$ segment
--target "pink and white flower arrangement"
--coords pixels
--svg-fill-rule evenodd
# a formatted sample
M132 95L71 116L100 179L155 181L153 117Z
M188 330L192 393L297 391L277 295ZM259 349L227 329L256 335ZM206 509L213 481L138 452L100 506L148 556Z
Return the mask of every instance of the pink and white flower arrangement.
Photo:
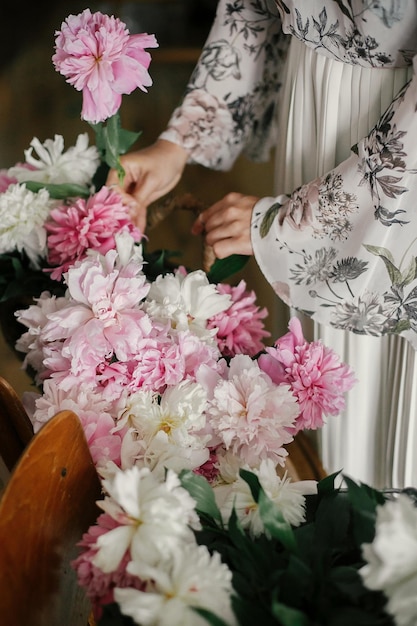
M26 329L15 346L25 355L23 366L31 370L40 391L24 398L36 432L60 410L70 409L78 415L103 487L104 499L98 503L104 511L80 542L81 553L74 566L99 618L106 605L115 602L122 613L142 625L197 626L210 614L230 626L238 622L232 610L234 595L233 572L217 551L199 540L201 511L216 518L221 536L233 529L252 538L274 536L281 523L300 527L306 519L306 497L316 492L316 482L291 483L285 474L279 478L276 469L285 466L286 448L300 429L320 427L327 415L335 415L343 408L344 394L354 385L353 373L325 345L305 341L298 320L291 320L288 333L268 349L263 342L269 335L262 324L267 312L256 305L255 293L247 291L244 280L234 287L214 280L202 270L165 267L155 277L145 252L146 239L134 226L118 192L98 183L99 165L114 167L123 175L118 156L132 144L129 133L121 132L118 116L122 95L151 85L148 48L157 47L154 35L131 35L121 20L88 10L68 17L56 34L55 67L83 96L82 116L96 131L98 149L82 134L66 152L61 135L42 143L34 137L23 162L0 175L0 219L9 226L0 236L0 252L22 274L35 268L49 283L46 289L38 290L31 305L16 312L17 321ZM199 482L194 494L183 486L184 472ZM206 504L199 494L212 490ZM270 523L274 514L280 519L277 527ZM251 471L253 484L244 478Z
M91 250L64 273L65 296L58 298L45 293L27 309L17 312L17 319L28 328L17 343L28 365L41 368L37 375L44 388L40 395L31 394L32 418L36 430L61 409L71 409L79 415L97 470L108 477L102 483L108 498L101 505L114 522L101 517L96 530L91 529L82 542L84 553L76 562L80 583L86 585L98 616L104 603L117 601L122 612L141 620L147 603L152 603L156 623L164 624L162 615L175 604L179 623L199 623L189 605L217 612L217 608L207 601L209 580L218 576L230 625L230 572L208 548L194 545L191 535L170 553L159 531L155 513L160 510L170 541L175 539L175 520L187 518L184 511L176 513L166 493L158 506L155 502L158 492L167 489L167 470L172 483L184 469L209 480L225 520L234 506L243 526L256 536L263 528L252 496L240 477L241 468L255 472L267 494L290 523L304 520L304 496L317 490L315 481L291 485L289 479L277 477L276 466L285 464L287 446L298 429L297 422L316 398L299 400L287 380L277 382L258 365L261 358L242 354L231 357L220 352L213 319L236 305L230 295L209 282L204 272L174 271L151 281L146 276L140 247L126 231L115 238L116 246L104 254ZM353 383L353 375L343 367L332 374L346 378L339 386L340 395ZM144 510L149 510L149 532L154 534L154 547L150 535L136 546L136 532L145 532ZM147 494L146 485L152 483L149 509L134 500ZM206 568L207 577L183 558L185 553ZM296 355L299 342L307 349L307 343L298 336L298 342L287 342ZM192 579L192 589L200 590L202 595L191 593L185 582ZM178 598L171 589L186 584ZM170 588L177 601L166 604ZM316 383L320 373L320 363L315 361ZM332 386L328 405L336 393Z

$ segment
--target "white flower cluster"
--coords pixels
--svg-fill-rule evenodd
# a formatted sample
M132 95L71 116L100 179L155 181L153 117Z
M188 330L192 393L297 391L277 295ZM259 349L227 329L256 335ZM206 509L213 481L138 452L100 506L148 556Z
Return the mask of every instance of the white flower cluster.
M120 525L97 538L98 551L92 562L104 572L115 571L128 549L131 559L127 566L128 573L139 577L144 583L144 589L116 588L114 594L122 612L143 626L158 624L162 626L202 626L207 623L194 611L193 607L209 610L221 617L228 624L234 624L230 603L232 591L232 574L226 565L222 563L218 554L210 555L207 547L197 545L193 530L200 526L193 498L181 485L177 475L172 470L167 471L165 481L161 482L148 468L133 467L124 471L109 467L103 485L109 495L99 505Z
M369 589L383 591L388 599L387 610L394 618L397 626L415 626L417 622L417 509L412 500L406 494L400 494L396 500L387 502L377 510L376 531L373 542L362 546L363 555L367 563L360 571L364 583Z
M35 268L39 267L39 259L45 257L46 251L46 232L44 224L54 203L45 189L41 189L37 194L27 189L25 185L11 184L7 190L0 195L0 254L10 252L16 249L20 252L24 250Z
M84 186L90 185L92 178L100 163L100 158L96 146L89 146L89 140L87 132L78 136L75 145L64 151L64 138L60 135L55 135L54 139L48 139L42 144L38 138L33 138L29 149L25 150L26 165L17 165L9 169L8 173L10 177L15 177L20 184L28 181L32 181L49 184L74 184ZM33 150L37 153L38 158L33 157Z
M57 200L52 200L47 190L42 188L37 192L30 191L25 184L29 181L46 184L68 184L90 186L100 161L98 150L95 146L88 146L88 133L79 135L75 145L64 151L64 141L62 136L56 135L54 140L48 139L42 144L36 137L31 141L31 148L25 151L26 163L18 164L1 173L7 178L10 184L0 195L0 254L11 252L16 249L20 252L25 251L33 267L38 269L40 261L47 253L47 237L44 225L51 211L57 204ZM37 160L32 154L32 150L36 151L39 157Z

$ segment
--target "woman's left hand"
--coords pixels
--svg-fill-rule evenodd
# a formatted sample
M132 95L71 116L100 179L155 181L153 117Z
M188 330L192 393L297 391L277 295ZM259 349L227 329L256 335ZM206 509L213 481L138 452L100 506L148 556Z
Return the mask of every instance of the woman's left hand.
M253 251L251 240L251 221L253 208L259 198L238 193L229 193L225 197L202 212L194 223L191 232L196 235L204 234L206 243L213 248L214 253L217 258L222 259L233 254L252 255Z

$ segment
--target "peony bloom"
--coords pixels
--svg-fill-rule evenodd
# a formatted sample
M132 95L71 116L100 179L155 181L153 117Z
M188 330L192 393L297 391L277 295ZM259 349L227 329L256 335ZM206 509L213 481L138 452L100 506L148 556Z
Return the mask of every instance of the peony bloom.
M295 317L290 320L288 333L275 342L275 347L266 349L267 354L260 356L258 362L261 369L269 375L276 384L287 383L290 387L299 404L301 411L295 425L295 432L305 429L316 429L323 426L323 416L328 415L338 415L343 409L345 405L344 393L351 389L355 381L352 370L345 364L341 363L339 358L334 351L326 347L319 341L309 343L304 339L300 321Z
M16 249L20 252L25 251L33 267L38 268L40 260L46 256L46 233L44 224L54 203L45 189L41 189L38 193L34 193L26 188L25 184L11 184L4 193L0 194L0 254L10 252Z
M110 250L105 256L93 255L70 267L66 276L69 299L68 306L50 315L48 323L44 328L44 339L49 342L63 341L61 356L69 361L70 371L65 383L61 382L68 389L73 382L71 376L82 376L96 385L97 379L97 371L107 364L111 364L114 360L127 361L133 358L142 337L148 335L152 329L151 321L141 308L140 303L147 293L149 286L142 271L140 262L135 258L126 265L118 268L118 255L116 250Z
M181 271L174 274L159 275L152 284L147 298L146 309L152 317L164 323L168 322L178 331L190 330L203 340L211 342L216 331L208 329L207 323L208 319L228 308L231 300L230 295L226 294L220 294L215 285L209 283L207 276L203 271L198 270L185 275Z
M33 181L50 184L75 184L83 186L90 185L100 162L99 154L96 146L88 146L89 141L88 134L79 134L75 145L64 152L64 138L60 135L55 135L54 140L48 139L42 144L36 137L31 141L30 148L25 151L26 164L17 165L9 169L9 176L14 176L20 182ZM33 150L37 153L38 159L31 154Z
M139 391L129 396L118 421L118 427L128 426L135 429L139 436L149 441L161 430L171 439L185 446L192 444L195 438L195 433L201 430L205 425L205 418L204 411L206 404L206 393L201 385L188 381L182 381L178 385L168 388L161 396L150 391Z
M397 500L387 502L377 508L376 531L373 542L362 546L363 557L368 562L359 572L366 587L370 589L383 591L388 598L387 611L394 617L396 626L415 626L417 620L417 509L411 499L404 494L399 494Z
M210 436L198 434L205 425L205 414L206 394L199 384L188 381L182 381L178 385L169 388L160 396L150 391L139 391L128 396L125 401L125 406L119 410L119 419L115 430L130 427L124 438L122 450L122 462L124 467L134 464L149 467L153 473L163 478L166 467L178 472L185 468L194 469L208 461L209 453L207 446Z
M47 291L43 291L39 298L34 299L35 303L24 309L14 312L19 323L29 329L21 335L15 344L16 349L26 355L23 362L23 368L32 368L35 373L35 382L40 385L42 380L51 373L46 369L44 349L46 342L43 337L43 329L48 321L48 315L68 306L68 299L65 297L59 297L53 296Z
M126 551L130 551L133 560L137 560L154 567L168 559L177 549L179 543L192 541L194 536L190 527L199 528L200 524L195 509L195 502L187 491L181 487L178 476L168 469L165 482L161 482L146 468L133 467L124 471L116 470L114 474L103 481L103 486L109 496L98 503L100 507L118 522L119 526L98 538L96 543L97 553L93 560L94 564L106 573L117 570Z
M222 440L225 448L241 458L242 464L246 463L250 467L257 467L262 459L272 458L275 463L283 464L287 453L283 446L294 439L289 431L293 426L300 409L287 384L275 385L267 375L259 369L258 365L248 355L238 355L231 360L227 380L220 378L214 388L212 397L209 402L207 414L215 434Z
M35 432L58 412L62 410L72 410L78 417L83 427L84 432L91 454L96 466L103 467L109 460L120 465L121 443L121 436L113 433L114 421L112 414L112 405L96 390L91 388L90 384L78 380L69 390L63 391L53 378L44 381L43 394L36 399L35 404L36 408L32 418Z
M300 525L305 519L305 495L317 493L317 481L309 480L292 482L285 473L282 478L277 475L276 468L271 460L261 461L259 469L252 469L253 473L258 476L260 484L268 498L275 504L277 511L287 523L295 527ZM257 502L253 498L249 485L239 476L233 485L221 507L222 518L227 523L234 508L243 528L248 529L251 535L255 537L265 532L264 526L260 516Z
M128 564L128 572L147 581L144 591L132 589L115 589L114 596L123 614L133 617L134 622L143 626L204 626L208 622L196 613L192 607L202 608L210 611L222 618L224 624L236 624L231 611L232 575L226 564L222 564L219 553L214 552L212 556L205 545L190 544L179 546L172 559L165 567L151 568L136 560Z
M219 349L223 356L231 357L237 354L247 354L253 357L265 348L262 339L271 335L265 329L262 321L268 314L266 309L260 309L255 303L256 297L255 292L246 292L246 284L242 279L237 286L233 287L227 284L217 284L217 291L222 294L230 294L232 302L228 309L217 314L208 320L208 328L217 329L216 337Z
M50 214L50 218L45 225L48 236L47 240L48 250L48 261L51 266L56 266L51 275L53 279L60 279L61 275L78 260L82 260L86 255L88 249L104 254L116 246L115 239L116 233L127 231L135 241L139 241L143 236L130 220L127 207L122 202L121 197L116 191L103 186L100 191L92 196L88 200L78 199L73 204L60 206L53 209Z
M153 83L147 71L152 57L144 48L154 48L158 46L154 35L142 34L130 35L124 23L117 18L105 15L100 12L91 13L90 9L85 9L81 14L69 16L61 25L61 30L56 33L55 50L53 61L56 70L66 77L67 82L83 93L82 118L93 123L102 122L116 113L120 106L122 94L129 94L138 87L144 91Z

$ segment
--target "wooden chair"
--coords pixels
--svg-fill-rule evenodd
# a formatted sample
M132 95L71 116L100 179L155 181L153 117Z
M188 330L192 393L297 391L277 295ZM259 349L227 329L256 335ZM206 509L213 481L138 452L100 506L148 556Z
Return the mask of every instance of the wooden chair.
M33 436L33 427L21 401L13 387L2 377L0 377L0 455L9 471L13 469L21 455Z
M8 626L87 626L91 609L84 592L77 584L75 572L70 563L78 554L76 545L82 535L97 518L98 510L95 503L101 496L100 484L79 419L72 411L62 411L44 425L29 443L13 471L0 501L0 610L1 622Z
M317 450L307 435L302 431L297 434L292 442L286 446L288 453L284 470L287 470L289 475L293 481L306 480L322 480L327 474L323 466Z

